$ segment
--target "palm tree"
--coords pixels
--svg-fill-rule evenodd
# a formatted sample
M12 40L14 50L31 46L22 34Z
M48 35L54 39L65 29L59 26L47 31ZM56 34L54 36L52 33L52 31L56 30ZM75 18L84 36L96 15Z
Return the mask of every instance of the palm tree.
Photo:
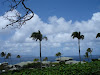
M21 56L19 55L18 54L16 58L19 58L21 63Z
M61 53L59 52L55 54L57 55L55 56L60 57L60 62L61 60Z
M5 60L6 53L2 52L1 53L1 57L4 57L4 62Z
M35 58L33 61L36 62L40 60Z
M11 55L11 53L9 53L8 52L7 57L8 55L11 61L12 64Z
M84 40L82 39L84 39L84 35L81 35L81 32L73 32L71 36L72 37L74 38L72 39L77 38L78 40L79 50L79 54L80 62L81 62L80 49L80 39Z
M89 52L91 56L91 60L92 58L92 54L91 54L93 50L94 49L89 48L88 47L87 52Z
M39 40L40 48L40 59L41 69L42 69L41 56L41 42L43 39L47 40L47 37L42 35L40 31L38 29L38 32L34 32L32 33L30 38L32 38L32 39L37 41L38 40Z
M9 55L7 54L5 58L6 60L7 58L9 63Z
M100 37L100 33L99 32L96 36L96 38Z
M48 59L46 56L43 60L43 61L47 61Z
M87 51L85 54L85 58L88 58L88 62L89 60L89 56Z

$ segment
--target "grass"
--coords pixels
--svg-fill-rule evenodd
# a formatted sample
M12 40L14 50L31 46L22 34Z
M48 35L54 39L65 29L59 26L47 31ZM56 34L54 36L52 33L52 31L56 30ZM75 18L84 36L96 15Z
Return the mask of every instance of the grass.
M28 69L24 69L17 71L11 71L4 73L0 74L3 75L100 75L100 61L93 61L95 62L91 62L87 63L89 62L82 64L78 63L80 64L73 64L69 65L65 64L60 64L62 65L58 64L57 66L53 67L43 68L42 70L38 68L36 69L30 69L26 68Z

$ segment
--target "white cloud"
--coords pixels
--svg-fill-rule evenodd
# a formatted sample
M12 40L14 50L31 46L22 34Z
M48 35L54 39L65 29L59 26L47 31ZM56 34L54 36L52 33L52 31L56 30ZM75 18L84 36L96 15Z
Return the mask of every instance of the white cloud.
M23 51L26 55L27 53L27 52L31 54L33 53L33 54L37 55L39 52L39 44L38 40L37 42L31 39L30 37L33 31L34 32L38 32L36 31L40 30L42 34L48 37L48 41L42 41L42 50L43 48L42 52L43 51L49 52L46 54L49 55L53 56L49 49L51 48L55 50L55 48L59 48L63 50L64 55L66 55L66 50L68 50L68 53L71 55L76 55L76 53L78 53L78 44L77 39L72 39L71 34L73 33L71 32L77 31L81 31L81 35L82 33L85 37L86 38L82 41L81 42L81 47L82 53L80 54L84 54L84 53L88 47L91 47L98 50L100 48L95 48L100 46L97 46L93 47L95 42L97 42L95 37L98 32L100 32L100 12L97 13L94 13L92 17L87 21L80 21L82 22L77 21L72 23L71 19L70 21L66 21L63 17L59 18L56 17L58 16L49 17L48 20L49 22L47 23L43 22L39 17L39 16L35 14L34 16L35 17L30 20L31 21L26 22L26 25L23 25L20 29L12 30L11 29L8 31L4 33L6 33L11 32L13 32L8 34L10 35L7 35L7 40L3 39L4 35L0 38L0 40L4 40L2 41L3 45L3 49L2 47L3 50L6 49L13 51L14 54L15 53L16 55L17 51L19 54L19 50L20 48L20 53L24 54L23 53ZM2 27L9 22L5 21L7 20L2 19L3 17L2 15L0 18L0 22L1 20L2 22L0 25ZM14 12L9 12L9 14L14 14ZM3 33L2 31L1 34L3 34ZM58 50L54 51L57 52L57 51ZM97 54L99 53L98 51ZM16 50L14 51L12 50ZM33 52L34 50L34 54ZM75 52L76 50L77 52ZM10 42L7 42L8 41ZM49 51L46 51L47 50Z

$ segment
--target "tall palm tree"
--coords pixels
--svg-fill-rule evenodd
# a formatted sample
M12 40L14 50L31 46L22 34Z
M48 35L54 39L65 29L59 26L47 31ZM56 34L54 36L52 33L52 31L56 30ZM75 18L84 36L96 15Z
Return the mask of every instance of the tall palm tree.
M94 49L88 48L87 51L89 54L90 52L91 58L92 60L92 54L91 54L93 50Z
M19 58L21 63L21 56L19 55L18 54L16 58Z
M41 42L43 39L47 40L47 37L42 35L40 31L38 29L38 32L34 32L32 33L30 38L32 38L32 39L37 41L38 40L39 40L40 48L40 58L41 70L42 68L41 56Z
M96 38L99 38L100 37L100 33L99 32L96 36Z
M4 57L4 61L5 61L6 53L2 52L1 53L1 57Z
M96 36L96 38L100 37L100 33L99 32Z
M80 39L84 40L82 39L84 39L84 35L81 35L81 32L73 32L71 36L72 37L74 38L72 39L77 38L78 40L79 50L79 54L80 62L81 62L80 49Z

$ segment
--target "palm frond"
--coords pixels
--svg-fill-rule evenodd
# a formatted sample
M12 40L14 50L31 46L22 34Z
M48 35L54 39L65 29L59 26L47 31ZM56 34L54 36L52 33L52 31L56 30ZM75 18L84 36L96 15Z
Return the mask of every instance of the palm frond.
M99 32L96 36L96 38L100 37L100 33Z
M78 32L73 32L71 36L72 37L74 38L72 39L77 38L78 38Z
M30 38L32 38L32 39L37 41L38 39L39 33L37 32L33 32Z
M45 39L47 42L48 38L45 36L41 39Z
M30 38L33 38L31 39L38 41L36 40L42 41L42 39L48 40L47 39L47 37L45 35L43 38L43 36L39 30L37 31L39 32L33 32Z
M84 35L81 35L80 38L81 39L83 40L84 39Z
M83 40L84 39L84 35L81 35L81 32L73 32L71 36L72 38L73 36L73 40L75 38L82 39Z
M93 51L90 47L89 49L88 47L87 52L91 53Z

